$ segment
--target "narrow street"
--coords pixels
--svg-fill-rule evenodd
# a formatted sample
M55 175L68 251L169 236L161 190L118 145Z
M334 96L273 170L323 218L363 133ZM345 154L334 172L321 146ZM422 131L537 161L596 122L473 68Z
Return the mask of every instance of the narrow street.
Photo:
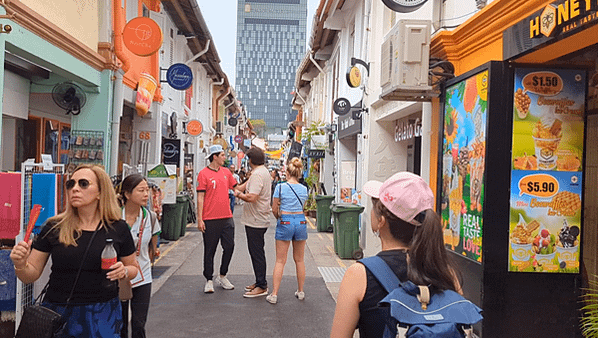
M334 254L332 233L318 233L315 228L315 220L311 218L308 227L309 237L305 257L306 268L305 301L299 301L293 296L296 289L295 265L290 251L285 269L277 305L268 304L264 297L249 299L243 297L244 286L254 283L254 276L247 248L244 226L239 222L243 207L239 204L235 209L235 249L228 276L229 280L236 286L234 290L225 290L216 285L214 294L204 294L203 289L205 280L202 274L203 266L203 239L195 224L189 224L185 236L176 241L166 242L161 245L162 256L154 265L154 278L150 310L146 327L149 337L324 337L329 335L335 308L335 300L343 273L353 261L340 259ZM272 225L266 234L266 248L268 284L271 288L273 267L275 260L275 242L274 238L275 220L272 216ZM219 247L215 260L215 272L219 268L221 251Z

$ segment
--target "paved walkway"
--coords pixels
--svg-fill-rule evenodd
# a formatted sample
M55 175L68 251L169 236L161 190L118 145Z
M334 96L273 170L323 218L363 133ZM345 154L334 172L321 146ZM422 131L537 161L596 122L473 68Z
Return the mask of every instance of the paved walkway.
M162 256L155 264L151 306L146 327L149 337L325 337L329 335L339 284L345 269L354 261L337 259L332 246L333 238L331 233L318 233L313 224L316 220L310 219L309 236L305 257L306 266L305 301L299 301L294 296L296 285L295 265L290 250L276 306L268 303L263 296L249 300L243 297L243 287L255 281L248 252L244 227L240 222L242 206L236 206L235 211L235 249L228 275L229 279L235 286L235 290L224 290L216 285L214 294L203 294L205 280L202 274L203 237L194 224L189 225L185 236L176 241L165 243L161 246ZM266 234L266 250L268 282L272 284L272 271L275 259L275 242L274 238L275 220L272 217L272 225ZM215 259L215 271L218 271L221 254L220 246Z

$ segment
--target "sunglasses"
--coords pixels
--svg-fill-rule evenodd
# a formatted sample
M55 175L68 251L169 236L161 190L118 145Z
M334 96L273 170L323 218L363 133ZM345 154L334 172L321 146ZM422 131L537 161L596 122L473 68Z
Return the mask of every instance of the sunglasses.
M89 180L85 179L80 179L77 181L74 180L74 179L70 179L66 181L65 186L67 190L74 188L75 184L78 183L79 187L82 189L87 189L90 185L91 184Z

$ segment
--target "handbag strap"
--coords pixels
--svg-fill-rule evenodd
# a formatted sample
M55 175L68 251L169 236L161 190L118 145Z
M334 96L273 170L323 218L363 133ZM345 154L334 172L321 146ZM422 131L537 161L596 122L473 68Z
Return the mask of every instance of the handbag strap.
M303 209L303 202L302 204L301 200L290 184L287 181L287 184L293 192L299 201L301 206L302 206Z
M86 248L81 264L79 268L73 285L68 298L67 297L67 301L66 305L68 306L70 302L76 286L78 282L82 268L84 264L91 245L95 237L95 236L99 230L102 223L101 221L96 228Z

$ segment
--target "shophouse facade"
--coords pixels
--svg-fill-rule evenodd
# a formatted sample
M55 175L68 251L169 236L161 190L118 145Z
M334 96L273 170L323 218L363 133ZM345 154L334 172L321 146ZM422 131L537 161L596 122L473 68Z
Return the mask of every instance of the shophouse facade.
M105 23L110 17L110 5L100 1L88 1L84 3L75 1L64 1L62 6L47 7L43 1L11 1L2 5L6 16L1 20L4 30L0 38L4 66L0 77L3 91L2 170L20 170L22 162L30 158L41 161L41 154L50 154L53 162L64 164L90 161L107 164L110 158L110 130L107 123L113 91L111 78L115 64L102 53L102 47L110 43L109 28ZM51 96L61 84L76 91L78 99L85 100L85 104L70 111L57 105ZM88 149L94 151L94 161L83 157L83 146L80 153L71 152L71 140L73 135L88 136L92 135L98 142Z
M430 180L428 153L436 142L431 133L431 106L429 102L414 102L392 101L381 98L381 49L385 36L400 18L431 20L433 4L426 4L418 11L409 15L393 13L379 1L322 1L319 6L310 39L310 49L298 68L295 84L297 92L293 102L303 115L306 127L313 122L323 122L330 141L329 149L322 160L320 181L324 182L327 194L334 194L337 202L360 199L365 206L371 202L360 194L360 187L369 180L375 179L382 181L394 172L404 170L415 172ZM361 219L360 243L366 255L372 255L380 250L379 243L368 229L369 211L365 211ZM361 83L353 88L346 79L350 67L356 67L361 73ZM419 132L406 136L401 132L410 128ZM352 107L344 112L338 104Z
M64 164L68 172L81 163L95 163L104 165L111 176L122 175L124 165L146 170L147 164L163 163L163 140L172 138L179 141L178 167L183 169L185 157L194 169L206 165L201 155L216 137L220 110L240 111L234 92L219 64L220 60L198 6L190 1L129 0L125 1L66 1L60 6L48 7L41 1L11 1L3 5L6 15L1 19L3 26L10 27L1 35L4 51L3 94L2 170L20 170L21 163L30 158L40 163L42 154L49 154L54 163ZM163 42L157 53L141 56L130 51L124 42L124 33L127 23L139 17L151 18L160 28ZM185 90L172 88L166 81L166 74L169 67L177 62L190 66L193 76L193 84ZM140 112L136 107L137 91L142 72L148 74L156 81L157 89L146 111ZM85 101L73 110L62 102L63 108L55 102L63 99L67 89L72 90L78 100ZM190 120L199 120L204 130L197 136L188 135L185 127Z

